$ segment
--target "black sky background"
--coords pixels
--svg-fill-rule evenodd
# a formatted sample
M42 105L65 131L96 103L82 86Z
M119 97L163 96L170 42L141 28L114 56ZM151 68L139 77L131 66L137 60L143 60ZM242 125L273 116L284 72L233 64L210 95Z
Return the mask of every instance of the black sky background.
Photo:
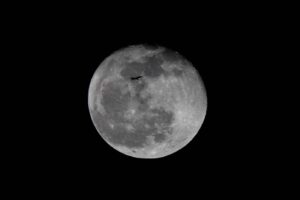
M154 22L150 25L146 24L127 27L128 24L118 26L111 30L111 25L101 24L97 25L73 22L75 24L61 25L63 31L54 32L54 37L50 39L49 44L53 41L54 45L50 44L51 50L46 52L46 57L54 58L54 62L49 68L50 76L47 75L46 88L47 105L50 119L47 124L50 132L44 141L49 146L48 138L52 143L47 150L49 154L55 156L57 160L69 166L80 166L87 170L91 168L118 169L118 165L122 165L128 170L132 170L132 166L139 165L143 168L147 166L152 166L158 170L162 164L171 169L178 168L186 169L191 168L195 170L200 167L217 168L225 163L237 162L247 152L243 152L245 145L249 143L246 138L251 137L248 128L244 126L245 121L241 114L246 110L244 102L244 85L240 81L244 81L245 75L250 68L243 45L248 45L250 41L245 41L243 37L244 30L236 24L229 24L225 22L211 20L207 22L203 20L195 21L191 24L186 24L186 21L175 21L165 26ZM208 106L206 118L200 131L190 144L176 153L165 158L151 161L135 159L121 154L110 147L99 135L94 127L90 117L87 103L88 87L94 72L102 61L113 52L126 46L137 44L157 44L177 51L192 63L197 68L206 88L208 99Z
M260 59L264 45L260 45L260 52L257 47L259 39L266 37L263 31L265 24L246 15L238 14L207 12L187 12L183 16L176 13L162 13L157 16L149 16L144 18L138 14L122 17L124 15L98 15L98 12L71 12L64 10L54 14L47 14L40 18L35 15L21 22L22 35L16 34L16 40L21 46L19 51L24 52L29 63L25 68L19 70L19 76L26 79L26 87L30 87L30 91L21 91L19 95L23 96L27 105L24 109L29 113L24 122L30 133L23 139L28 141L25 153L21 156L26 166L34 171L47 171L48 178L52 176L66 181L80 179L97 181L110 179L115 180L153 180L160 178L169 182L177 180L198 180L204 177L211 181L217 179L223 183L232 175L239 181L238 174L242 172L245 176L252 176L249 170L246 175L243 172L250 168L255 170L258 166L251 161L256 158L259 144L259 135L252 125L260 122L253 118L256 99L251 94L256 92L253 88L253 76L259 72L256 61ZM196 67L205 85L208 101L207 113L200 131L190 143L176 153L160 159L137 159L121 154L106 143L97 132L91 120L88 108L88 90L91 78L101 62L115 51L128 46L139 44L160 45L178 52Z

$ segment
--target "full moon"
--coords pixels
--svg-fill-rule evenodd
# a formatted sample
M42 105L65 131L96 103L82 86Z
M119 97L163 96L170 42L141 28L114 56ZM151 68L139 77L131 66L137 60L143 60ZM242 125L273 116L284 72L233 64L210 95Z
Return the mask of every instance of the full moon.
M173 154L187 145L196 135L199 132L205 118L207 107L207 100L205 87L200 75L200 67L195 68L185 57L177 52L164 47L151 47L147 45L137 45L123 48L114 52L101 63L94 73L89 86L88 99L88 105L91 118L94 125L97 131L101 137L109 146L123 154L137 158L160 158Z

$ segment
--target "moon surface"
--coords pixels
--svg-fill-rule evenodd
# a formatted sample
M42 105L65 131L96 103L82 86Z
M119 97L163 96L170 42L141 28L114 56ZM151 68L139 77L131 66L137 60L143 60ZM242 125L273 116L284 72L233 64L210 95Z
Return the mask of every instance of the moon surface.
M125 47L117 51L103 61L95 72L90 83L88 97L88 101L91 118L96 129L102 137L109 145L123 154L137 158L159 158L167 156L176 152L181 149L189 143L199 131L205 118L207 107L207 99L204 84L198 71L182 56L175 52L163 47L153 48L143 45ZM95 117L100 114L104 116L107 111L101 103L101 92L105 83L110 81L114 81L120 79L120 72L122 63L126 60L135 61L151 55L160 55L165 60L161 67L168 73L175 73L176 69L181 70L183 73L178 76L170 76L166 77L162 75L158 78L154 80L147 80L147 87L144 94L150 93L154 98L148 104L154 107L158 105L174 112L175 120L172 126L173 132L166 142L160 143L152 142L142 148L136 149L132 149L125 146L112 144L104 134L101 128L102 124L109 122L103 118Z

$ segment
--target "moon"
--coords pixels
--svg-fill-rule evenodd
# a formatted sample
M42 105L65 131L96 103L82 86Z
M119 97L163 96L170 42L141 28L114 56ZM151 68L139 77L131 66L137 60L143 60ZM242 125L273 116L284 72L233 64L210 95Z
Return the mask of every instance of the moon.
M89 86L88 99L88 105L91 118L94 125L100 136L112 147L118 151L126 155L137 158L161 158L173 154L187 145L196 135L199 131L204 121L207 109L207 99L205 87L198 70L188 61L178 53L164 47L158 47L154 48L144 45L136 45L120 49L114 52L101 63L94 73ZM157 143L152 140L141 148L130 148L125 145L114 144L107 135L104 126L113 129L117 125L112 123L105 116L109 111L105 109L101 102L103 97L102 92L105 84L111 82L117 81L121 78L120 73L124 62L139 61L148 56L160 56L164 61L161 66L166 74L172 74L169 76L162 75L155 79L145 78L147 86L140 94L146 96L150 94L153 98L147 103L150 108L158 106L174 113L175 118L171 126L173 131L163 143ZM129 107L129 116L141 114L133 102ZM131 85L122 83L123 92L132 92L134 95L134 90ZM128 130L133 129L131 125L125 126ZM182 71L179 75L175 75L176 70Z

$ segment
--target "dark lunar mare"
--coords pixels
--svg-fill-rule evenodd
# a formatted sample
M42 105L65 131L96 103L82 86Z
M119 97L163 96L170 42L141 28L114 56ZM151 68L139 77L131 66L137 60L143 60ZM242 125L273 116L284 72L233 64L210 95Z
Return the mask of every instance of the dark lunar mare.
M161 66L162 62L163 64L163 59L160 58L156 56L153 56L149 57L145 57L145 61L143 62L134 61L132 62L125 62L123 66L124 67L121 72L120 74L126 79L139 76L146 76L152 78L154 78L160 76L164 71Z
M102 100L101 102L107 114L102 114L97 111L93 112L93 120L98 130L103 136L107 140L114 145L119 145L131 148L142 148L146 146L148 141L148 136L153 136L156 142L160 143L166 140L166 133L171 135L173 131L169 126L174 120L174 114L163 109L152 109L151 112L157 115L156 116L150 117L144 117L134 123L124 118L124 114L128 107L129 103L133 100L138 103L138 112L144 112L149 111L148 101L153 97L149 96L145 98L141 97L141 93L147 86L144 77L153 78L157 78L161 75L170 76L168 72L164 71L161 65L164 61L175 62L179 61L181 57L171 52L166 52L158 56L153 56L145 58L145 62L128 62L124 63L123 68L119 74L127 81L131 82L136 94L133 98L129 93L122 95L122 90L117 82L113 82L109 83L104 87ZM124 123L131 124L135 129L135 131L130 131L125 128ZM155 128L155 123L162 127L163 134L159 134L156 126ZM182 76L182 71L179 70L173 75L178 76ZM109 122L111 122L115 125L113 129L109 126ZM145 128L147 123L150 128Z
M184 70L177 69L173 69L172 73L169 73L164 70L161 66L165 61L172 64L176 64L180 63L187 66L188 64L182 56L175 52L168 50L164 50L161 54L145 57L145 61L143 62L134 61L132 62L124 62L122 71L121 71L120 75L126 79L135 79L140 76L143 77L143 76L151 78L157 78L162 74L167 77L170 76L180 77L184 74Z
M117 83L112 82L107 84L103 91L102 104L107 113L104 116L99 113L94 116L96 126L108 141L115 145L121 145L125 146L129 148L141 148L148 144L147 143L148 136L153 136L156 142L163 142L167 137L163 134L159 134L158 129L155 125L155 123L160 126L162 131L164 131L169 134L172 134L172 129L168 126L174 121L174 116L173 112L169 112L162 109L152 109L151 112L156 115L152 117L147 117L146 115L140 119L134 122L123 117L125 112L132 97L128 94L122 95ZM146 99L142 99L138 94L137 97L134 97L139 104L138 108L139 112L143 112L150 109L149 108L147 103L150 98ZM124 124L131 124L135 129L134 131L130 131L125 128ZM136 92L139 94L143 87L138 87L138 83L136 87ZM113 130L108 123L110 120L115 126ZM146 128L146 123L150 127Z
M189 64L183 56L182 56L176 52L174 52L170 50L166 50L162 52L160 56L164 59L163 60L171 64L179 64L183 66L185 68L187 68ZM179 69L175 68L172 70L174 76L177 77L181 77L183 75L184 71Z
M166 62L167 61L171 63L174 63L179 62L184 60L182 56L179 54L170 50L167 49L165 50L160 54Z

